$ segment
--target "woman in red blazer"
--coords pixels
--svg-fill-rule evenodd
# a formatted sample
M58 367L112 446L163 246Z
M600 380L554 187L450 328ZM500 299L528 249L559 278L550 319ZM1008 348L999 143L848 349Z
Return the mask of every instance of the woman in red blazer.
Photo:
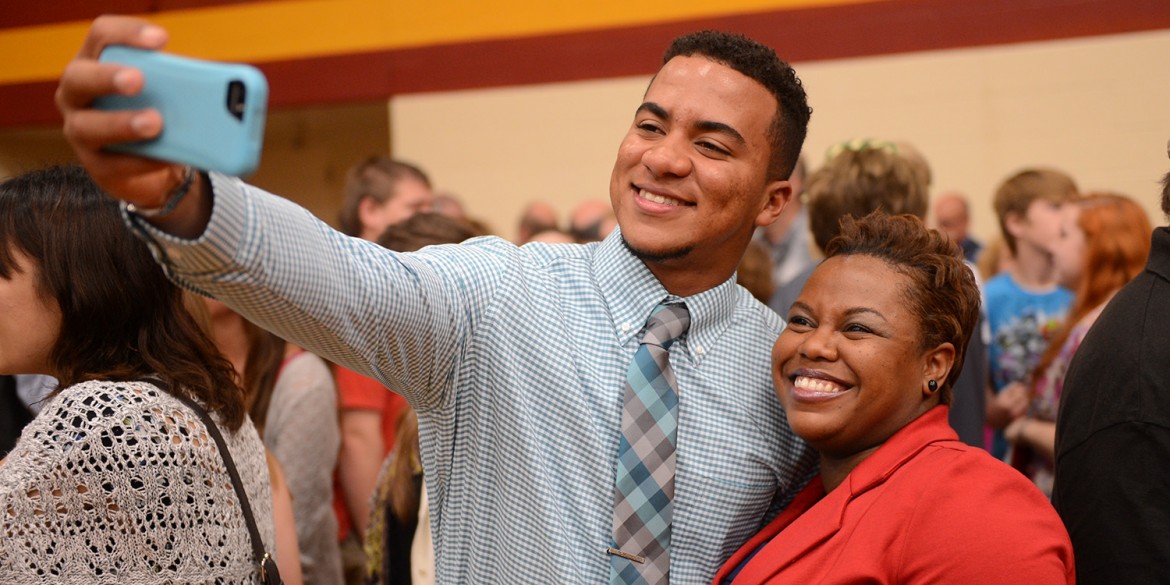
M827 258L813 274L789 314L789 324L773 348L775 387L793 430L820 451L821 472L774 521L735 554L714 578L716 584L935 583L958 585L1075 583L1073 556L1068 535L1051 505L1026 477L984 452L961 443L946 421L951 389L978 316L979 294L970 270L963 264L957 247L910 215L890 217L879 212L860 220L844 217L841 235L828 244Z

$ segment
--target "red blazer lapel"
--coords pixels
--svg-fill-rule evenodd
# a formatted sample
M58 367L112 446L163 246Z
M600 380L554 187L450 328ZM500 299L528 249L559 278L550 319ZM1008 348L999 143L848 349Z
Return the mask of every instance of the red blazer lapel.
M733 555L716 575L713 583L719 584L747 558L759 548L758 558L796 558L805 550L822 542L840 529L840 513L834 516L824 504L825 488L817 475L808 484L777 517ZM750 563L735 578L736 585L752 585L763 583L784 567L768 563ZM820 530L814 532L800 529L800 539L784 537L773 542L773 538L798 519L802 525L809 521Z
M881 485L902 466L930 444L939 441L957 440L957 436L947 423L948 407L938 406L925 413L892 436L874 453L855 468L838 488L826 495L819 474L779 516L732 556L716 576L714 583L719 583L763 543L767 543L736 578L735 585L754 585L766 582L782 572L790 564L834 536L842 529L846 508L859 495ZM773 537L789 528L781 538Z
M808 498L803 501L795 500L794 504L800 502L805 506L791 517L787 513L795 507L791 506L769 526L771 540L758 552L757 559L787 559L786 563L752 562L737 576L736 585L753 585L767 582L785 569L790 562L799 558L831 538L840 531L845 508L852 495L844 484L826 496L819 476L799 495ZM770 529L782 519L787 520L774 531ZM781 538L773 538L784 529L788 529Z

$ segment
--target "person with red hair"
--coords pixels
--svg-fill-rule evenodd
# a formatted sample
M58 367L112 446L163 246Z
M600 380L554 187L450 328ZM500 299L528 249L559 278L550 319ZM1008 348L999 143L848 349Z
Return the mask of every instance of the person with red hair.
M1069 364L1089 329L1116 292L1143 271L1149 254L1151 225L1144 209L1128 197L1110 193L1097 193L1064 207L1059 235L1050 247L1059 283L1075 292L1074 301L1064 322L1040 360L1032 376L1030 405L1025 415L1017 418L1006 427L1005 435L1012 447L1011 463L1031 478L1042 491L1051 497L1052 489L1057 410Z

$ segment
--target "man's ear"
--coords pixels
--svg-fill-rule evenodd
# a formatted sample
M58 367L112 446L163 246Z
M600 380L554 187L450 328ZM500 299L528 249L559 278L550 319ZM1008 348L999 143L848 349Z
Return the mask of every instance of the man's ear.
M360 226L377 225L380 220L380 215L382 208L382 202L370 196L366 196L361 199L358 204L358 217Z
M1020 232L1023 228L1023 224L1025 220L1022 215L1014 211L1010 211L1006 213L1005 212L1003 224L1005 228L1014 238L1019 239Z
M756 219L756 226L766 226L775 222L784 208L789 202L793 195L792 183L787 180L776 180L768 183L765 187L765 197L764 205Z

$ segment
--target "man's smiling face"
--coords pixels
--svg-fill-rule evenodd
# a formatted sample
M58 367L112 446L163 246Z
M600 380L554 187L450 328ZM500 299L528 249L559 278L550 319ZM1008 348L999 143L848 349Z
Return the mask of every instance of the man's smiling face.
M611 179L611 199L627 247L651 267L684 265L693 270L708 270L726 278L732 273L756 225L769 224L787 199L787 181L767 181L771 147L767 131L779 107L776 98L760 83L722 64L700 56L678 56L666 63L651 83L631 127L621 144ZM769 195L778 188L786 194L778 199Z

